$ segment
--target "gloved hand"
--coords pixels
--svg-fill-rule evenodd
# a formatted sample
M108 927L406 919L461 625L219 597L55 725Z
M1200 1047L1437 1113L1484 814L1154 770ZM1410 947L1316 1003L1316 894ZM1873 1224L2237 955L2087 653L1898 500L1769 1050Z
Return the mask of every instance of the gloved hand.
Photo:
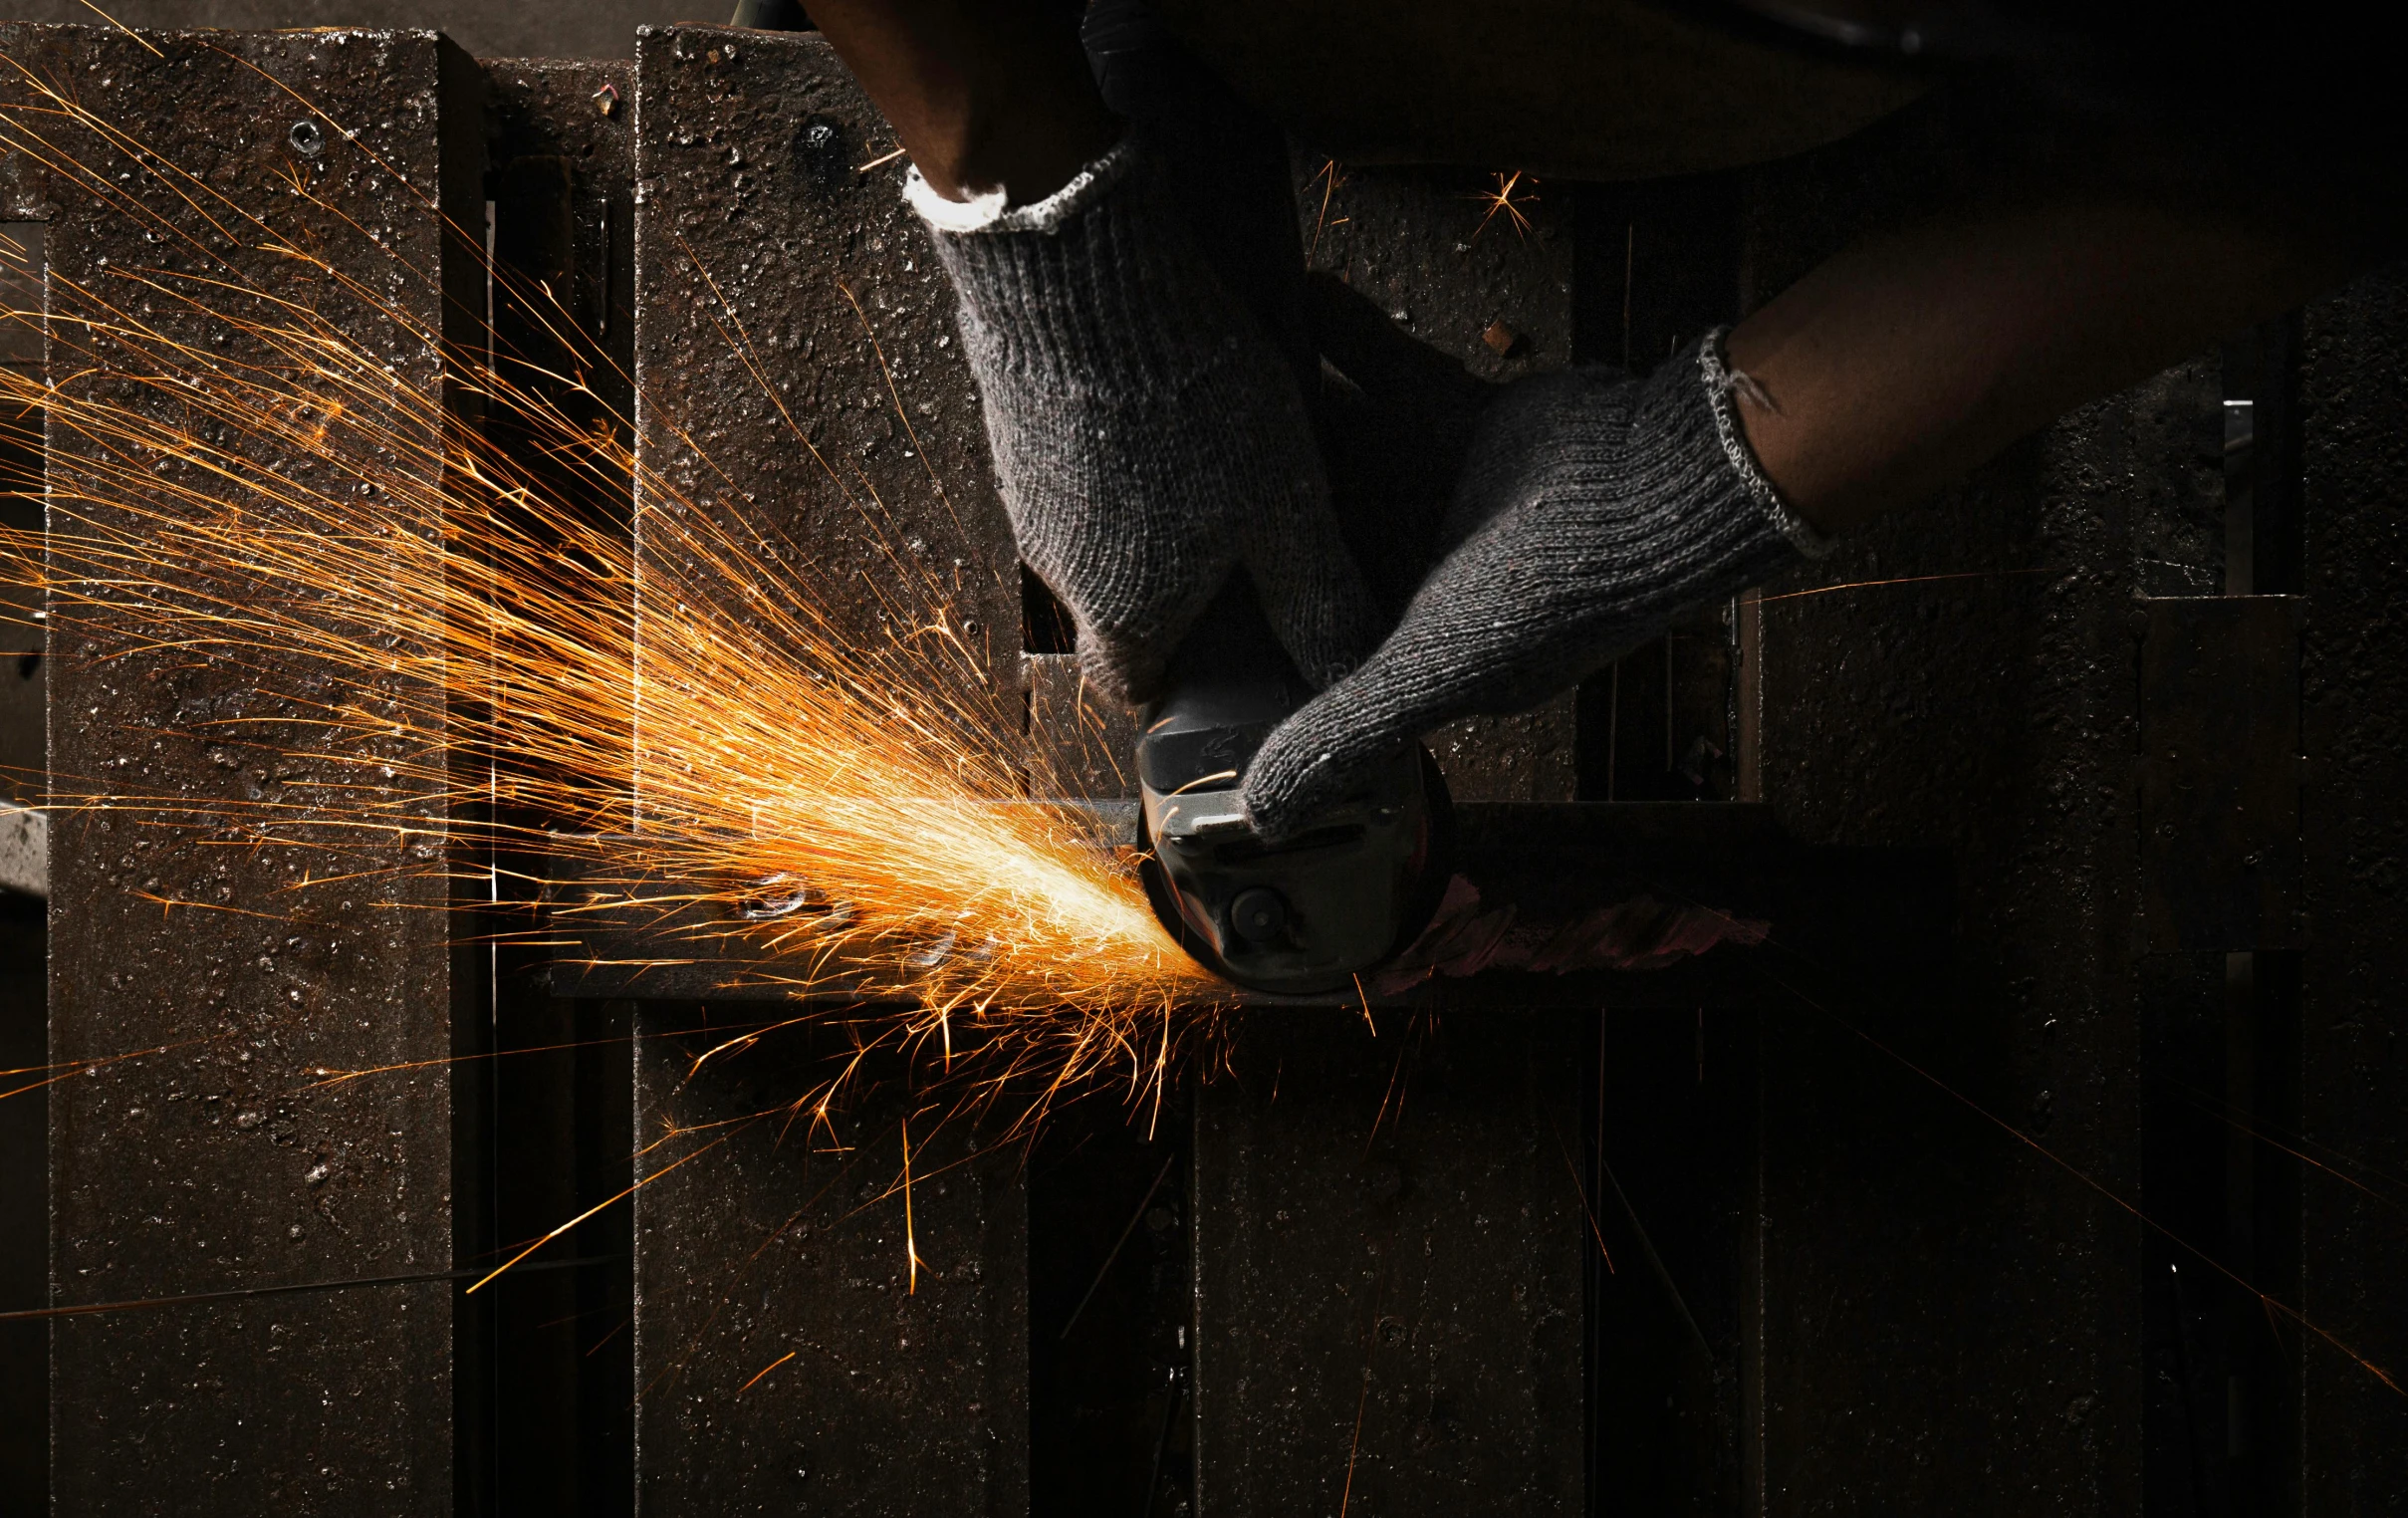
M1268 738L1243 777L1243 804L1258 830L1275 839L1296 832L1365 779L1381 760L1457 716L1524 710L1661 632L1682 609L1749 585L1824 545L1819 533L1789 510L1754 461L1736 415L1734 390L1747 383L1728 372L1719 331L1643 380L1601 367L1533 377L1507 384L1480 417L1442 530L1442 558L1411 599L1400 624L1366 662L1302 708Z
M1163 170L1131 140L1124 140L1048 199L1006 210L1001 191L967 203L942 199L913 172L906 187L960 296L959 321L1021 555L1072 614L1084 674L1107 694L1135 703L1152 697L1181 638L1237 566L1250 572L1267 620L1307 680L1324 687L1367 654L1380 627L1328 506L1328 487L1294 374L1243 307L1219 284L1180 217Z

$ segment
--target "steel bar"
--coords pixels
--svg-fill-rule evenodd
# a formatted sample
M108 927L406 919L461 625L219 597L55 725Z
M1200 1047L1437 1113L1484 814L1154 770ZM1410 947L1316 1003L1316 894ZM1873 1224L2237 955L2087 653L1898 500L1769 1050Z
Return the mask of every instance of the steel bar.
M53 1305L455 1269L475 1229L475 1083L445 1062L476 1047L481 978L453 947L444 880L392 840L354 887L292 909L308 849L269 841L237 849L101 809L72 814L53 836L51 1056L72 1061L173 1046L52 1091ZM442 1281L60 1320L53 1329L53 1501L62 1512L451 1514L466 1453L455 1430L457 1287ZM444 222L475 226L483 126L482 82L469 58L431 33L130 34L100 27L9 30L7 55L137 133L203 183L239 183L277 235L324 247L337 264L381 269L387 253L432 278L395 287L411 321L462 342L483 271ZM311 764L312 733L273 691L331 677L296 655L265 672L194 659L138 615L80 617L50 686L52 775L65 787L242 802L263 793L336 807L340 779ZM129 155L67 125L61 145L190 241L148 239L141 223L23 163L11 168L6 219L46 218L50 277L116 296L116 270L230 271L302 301L430 389L442 381L441 358L358 297L246 238L227 239ZM73 393L181 417L113 369L108 344L75 335ZM150 319L197 351L244 354L248 339L165 304ZM398 1066L409 1072L316 1090L308 1072ZM328 204L248 192L297 174ZM436 852L445 818L428 802L417 808ZM213 722L296 720L231 737ZM53 476L77 438L53 432ZM443 438L421 436L422 456L442 457Z
M1807 978L1843 965L1929 967L1943 955L1950 900L1947 860L1932 850L1801 849L1775 829L1768 808L1735 805L1473 802L1456 808L1455 888L1429 932L1361 986L1315 1000L1226 991L1229 997L1255 1005L1368 1005L1475 1011L1541 1007L1691 1006L1699 999L1758 1001L1774 993L1770 972ZM557 876L548 891L555 991L562 995L749 1003L849 1002L856 995L840 971L806 988L790 958L750 937L732 905L702 896L690 882L634 880L608 860L606 844L578 854L598 862ZM1133 838L1133 803L1096 805Z

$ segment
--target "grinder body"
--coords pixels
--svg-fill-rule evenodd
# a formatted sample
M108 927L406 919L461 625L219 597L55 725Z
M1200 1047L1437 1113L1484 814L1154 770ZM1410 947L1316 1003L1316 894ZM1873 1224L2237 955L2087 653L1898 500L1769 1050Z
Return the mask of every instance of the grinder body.
M1435 766L1419 749L1397 755L1364 786L1288 840L1270 843L1255 832L1240 809L1237 786L1257 747L1311 693L1264 624L1250 589L1242 580L1223 593L1179 649L1165 696L1147 709L1137 751L1146 881L1157 913L1191 953L1228 980L1267 993L1314 994L1342 989L1358 973L1393 955L1429 919L1442 881L1449 820L1446 793Z

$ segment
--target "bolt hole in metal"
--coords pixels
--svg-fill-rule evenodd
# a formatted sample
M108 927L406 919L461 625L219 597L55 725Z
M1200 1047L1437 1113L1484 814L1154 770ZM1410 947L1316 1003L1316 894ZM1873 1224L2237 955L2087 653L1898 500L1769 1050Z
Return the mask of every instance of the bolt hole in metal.
M322 129L315 122L304 120L293 123L288 133L288 140L295 151L305 156L314 156L321 152L325 144L325 135Z
M1288 904L1279 891L1269 886L1255 886L1239 892L1231 904L1232 925L1238 934L1250 943L1267 944L1280 939L1287 925Z

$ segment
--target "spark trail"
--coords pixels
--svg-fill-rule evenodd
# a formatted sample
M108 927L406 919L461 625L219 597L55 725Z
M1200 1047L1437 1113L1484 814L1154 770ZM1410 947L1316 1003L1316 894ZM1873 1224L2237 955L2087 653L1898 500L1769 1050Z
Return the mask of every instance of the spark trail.
M1018 713L1003 711L943 583L896 552L870 635L836 610L860 601L861 586L816 583L811 544L775 543L689 503L624 443L631 428L591 426L591 387L448 345L398 292L430 281L377 238L304 235L348 218L296 171L274 212L238 203L20 70L31 104L0 111L0 141L186 257L49 285L50 378L0 370L0 410L47 418L50 533L0 539L11 574L46 590L53 638L107 629L109 656L137 649L256 673L279 712L180 735L288 748L335 777L302 801L139 794L102 776L51 776L55 807L106 807L225 843L308 848L319 886L398 867L444 876L452 899L531 892L534 880L570 862L604 908L712 906L697 934L747 937L765 980L846 1001L872 1046L973 1050L956 1079L974 1097L1033 1090L1029 1113L1097 1082L1155 1090L1192 1033L1213 1024L1214 984L1166 939L1126 868L1080 810L1024 801ZM642 625L632 609L638 557L627 532L580 503L631 488L643 502ZM79 162L59 141L104 141L144 167L130 186ZM397 342L446 355L440 380L376 350ZM638 680L638 642L674 650L676 678ZM794 908L757 922L739 909L767 892ZM515 290L522 305L568 329L545 291ZM240 251L225 255L185 229L195 216ZM891 526L875 498L856 502L872 534ZM294 279L257 278L264 256ZM464 426L462 393L486 420Z

